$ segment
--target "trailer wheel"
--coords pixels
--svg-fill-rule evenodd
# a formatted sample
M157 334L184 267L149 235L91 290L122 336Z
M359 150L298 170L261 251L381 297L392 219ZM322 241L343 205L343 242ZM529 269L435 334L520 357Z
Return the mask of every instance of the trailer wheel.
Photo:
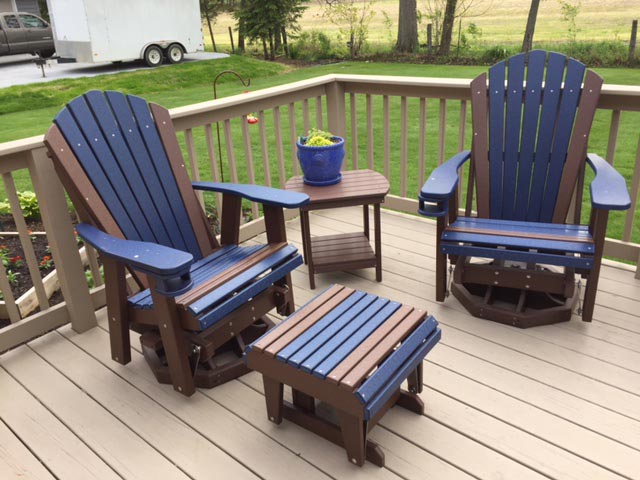
M156 67L162 64L163 60L163 56L162 51L159 47L155 45L150 45L145 51L144 56L144 60L147 66L152 67Z
M175 64L180 63L184 57L184 53L182 47L178 44L171 44L166 50L166 56L170 64Z

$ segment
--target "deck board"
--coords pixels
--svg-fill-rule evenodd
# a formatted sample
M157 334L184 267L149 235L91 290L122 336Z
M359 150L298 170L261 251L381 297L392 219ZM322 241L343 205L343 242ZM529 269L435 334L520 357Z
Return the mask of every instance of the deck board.
M164 478L367 479L559 478L640 478L640 340L640 282L629 267L604 262L593 323L585 324L576 316L568 323L522 330L470 317L454 297L441 304L434 302L435 224L418 217L382 211L383 283L376 283L374 269L316 275L317 290L309 290L307 266L302 266L292 274L296 304L301 305L330 283L340 283L425 309L440 321L444 338L426 359L423 394L427 414L421 417L401 409L392 409L370 434L386 452L387 464L382 470L368 463L361 469L348 463L343 450L286 421L278 427L267 421L260 377L253 373L214 389L200 390L189 400L174 392L170 386L157 384L140 353L137 335L132 333L133 361L124 367L110 360L105 311L99 311L99 327L80 335L67 325L0 357L0 476L5 479L22 472L28 478ZM361 230L362 209L321 210L311 214L312 235L337 235ZM289 239L301 249L298 219L287 223Z

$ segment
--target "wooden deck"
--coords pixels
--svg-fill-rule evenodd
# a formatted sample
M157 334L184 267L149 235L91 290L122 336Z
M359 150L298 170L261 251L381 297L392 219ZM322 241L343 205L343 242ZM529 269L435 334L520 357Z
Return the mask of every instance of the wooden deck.
M425 362L425 416L421 417L402 409L392 409L370 435L384 447L387 466L381 469L367 463L362 469L349 464L343 450L287 422L277 426L267 421L260 377L255 373L211 390L201 390L188 399L174 392L170 386L157 384L138 350L131 363L124 367L110 360L105 311L99 313L99 327L78 336L67 325L0 357L0 479L20 478L103 479L117 478L276 479L364 478L368 479L539 478L577 479L640 478L640 283L629 269L612 266L603 267L593 324L584 324L576 317L569 323L524 331L470 317L452 296L442 305L434 303L434 225L421 219L383 211L383 283L374 282L375 270L317 275L318 291L331 283L339 282L429 310L441 323L444 337ZM362 218L361 209L323 210L311 215L312 234L334 234L358 230ZM294 274L296 302L302 304L316 292L309 291L306 267L299 268ZM290 239L300 245L299 223L296 219L288 224Z

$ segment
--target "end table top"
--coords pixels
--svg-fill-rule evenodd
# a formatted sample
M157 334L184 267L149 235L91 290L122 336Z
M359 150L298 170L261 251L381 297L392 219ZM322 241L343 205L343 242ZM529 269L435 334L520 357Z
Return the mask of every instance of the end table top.
M297 176L290 179L286 182L285 189L307 194L310 198L310 204L314 204L326 202L334 202L337 200L342 200L346 201L364 199L376 199L381 202L390 189L388 180L380 173L370 170L350 170L342 172L342 180L338 184L327 186L311 186L304 183L302 176Z

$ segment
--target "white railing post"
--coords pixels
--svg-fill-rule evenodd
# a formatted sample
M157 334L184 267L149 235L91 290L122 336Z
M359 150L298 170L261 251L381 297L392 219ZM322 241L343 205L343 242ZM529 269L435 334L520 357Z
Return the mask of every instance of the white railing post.
M71 221L62 185L58 178L51 161L47 156L44 147L30 151L29 169L39 204L42 218L50 245L58 276L72 326L76 332L83 332L97 325L96 318L83 267L74 235Z

